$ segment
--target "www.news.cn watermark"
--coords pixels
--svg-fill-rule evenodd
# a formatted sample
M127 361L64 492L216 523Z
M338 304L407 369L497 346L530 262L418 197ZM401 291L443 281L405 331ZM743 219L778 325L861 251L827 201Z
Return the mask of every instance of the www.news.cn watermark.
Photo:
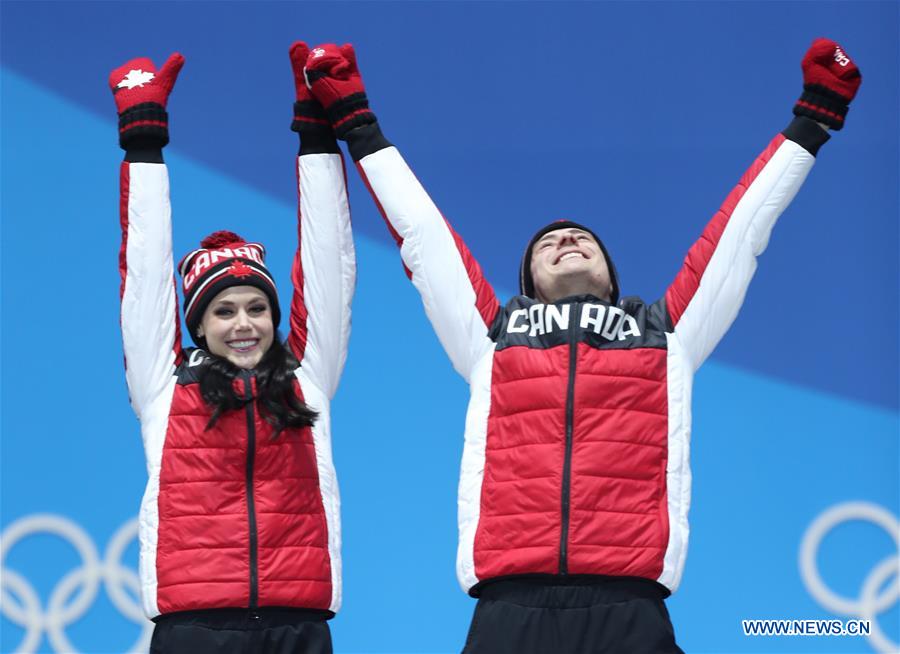
M836 619L823 620L819 619L748 619L741 620L744 636L870 636L871 626L870 620L851 620L843 621Z

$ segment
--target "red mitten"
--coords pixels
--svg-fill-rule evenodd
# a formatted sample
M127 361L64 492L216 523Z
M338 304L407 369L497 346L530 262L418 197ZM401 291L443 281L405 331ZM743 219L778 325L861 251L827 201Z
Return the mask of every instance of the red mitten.
M302 41L296 41L290 48L289 53L295 82L296 100L294 107L294 118L291 128L294 131L305 133L316 130L326 130L331 134L331 126L319 101L314 98L305 80L304 69L310 51L308 45Z
M120 145L124 148L138 140L160 146L168 144L168 117L165 109L168 99L184 61L184 57L178 53L173 53L158 72L152 61L147 58L136 58L113 70L109 78L109 86L113 93L119 114L119 123Z
M375 122L375 117L369 108L364 86L357 67L355 53L352 46L348 44L339 47L333 44L326 44L314 48L309 54L304 71L310 89L313 95L322 105L337 137L343 139L351 129Z
M849 104L856 94L861 82L861 75L857 67L840 45L829 39L819 38L814 41L801 63L804 79L804 91L794 108L794 114L806 116L837 130L843 127Z

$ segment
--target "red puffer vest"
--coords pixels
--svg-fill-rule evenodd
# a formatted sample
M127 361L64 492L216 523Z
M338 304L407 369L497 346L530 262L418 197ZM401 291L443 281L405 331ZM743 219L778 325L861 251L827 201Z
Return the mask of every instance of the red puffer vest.
M196 376L203 364L190 368L188 362L200 358L201 350L190 352L178 372L162 455L158 497L159 515L157 555L158 606L161 613L204 607L247 606L278 606L329 609L332 595L327 523L319 483L312 429L286 429L273 441L271 425L262 418L255 398L244 409L225 412L211 429L204 430L212 412L200 394ZM249 399L254 396L256 378L249 374L235 381L236 391Z
M547 305L518 295L499 313L490 334L494 343L478 523L473 546L474 567L480 580L519 574L597 574L659 578L669 534L666 483L668 410L665 315L659 306L646 307L638 301L626 298L619 309L590 296L578 296ZM480 401L473 390L473 403Z

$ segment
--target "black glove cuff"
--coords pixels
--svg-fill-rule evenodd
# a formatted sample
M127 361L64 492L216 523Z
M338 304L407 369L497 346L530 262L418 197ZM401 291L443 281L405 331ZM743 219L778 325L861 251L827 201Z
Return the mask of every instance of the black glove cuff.
M384 137L376 120L369 123L359 126L347 132L346 139L351 157L355 163L366 156L393 145Z
M800 98L794 106L793 113L798 116L804 116L826 124L832 129L839 130L843 127L845 118L848 111L848 100L839 94L824 86L813 84L804 85L804 90Z
M318 102L311 100L305 100L303 101L296 101L293 106L294 117L291 130L299 132L307 127L322 126L320 127L331 128L324 111Z
M346 96L335 102L326 108L327 118L333 126L338 139L344 139L349 131L355 128L375 122L376 118L369 108L367 97L363 91Z
M804 116L798 116L781 132L786 138L793 141L798 144L814 156L817 156L818 151L821 146L830 139L829 133L812 119Z
M131 163L164 163L162 148L156 140L147 141L137 138L130 141L125 153L125 161Z
M318 102L310 100L294 102L294 118L290 129L300 134L300 146L299 155L322 153L339 153L340 151L331 126Z
M335 154L340 152L339 146L334 134L330 126L323 128L317 126L314 128L305 127L299 131L300 141L300 146L298 155L329 153Z
M119 114L119 141L122 148L127 150L132 149L132 143L140 141L142 149L148 144L159 148L163 147L169 142L168 123L168 115L163 106L157 103L148 102L136 105Z
M377 123L375 115L370 111L366 110L350 117L335 127L334 131L337 138L345 141L349 132L361 127Z

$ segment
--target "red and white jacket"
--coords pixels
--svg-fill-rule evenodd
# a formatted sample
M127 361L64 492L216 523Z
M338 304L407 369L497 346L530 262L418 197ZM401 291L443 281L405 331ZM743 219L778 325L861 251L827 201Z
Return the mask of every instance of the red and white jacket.
M355 262L342 156L338 154L306 154L297 158L298 192L298 246L292 269L293 293L288 344L301 364L295 371L297 395L320 415L312 428L285 430L275 441L255 402L223 415L212 429L204 429L212 412L200 395L196 374L207 358L202 350L182 348L173 265L168 172L163 163L123 163L121 169L121 318L130 401L140 420L149 478L140 510L140 576L143 606L148 617L176 611L231 607L293 607L336 612L341 604L340 501L332 458L329 407L344 365L350 328L350 306L355 284ZM256 380L249 371L236 382L241 392L253 394Z
M452 364L471 386L458 497L458 579L464 590L476 596L483 582L514 575L608 575L646 578L674 591L679 584L687 552L691 475L689 465L692 378L735 319L776 219L792 200L813 164L816 150L829 136L809 119L797 119L759 155L710 221L663 298L649 305L636 298L624 298L614 307L588 294L546 304L518 295L502 308L467 248L440 213L396 149L370 127L351 132L350 149L360 171L400 247L401 258L424 303L425 310Z

